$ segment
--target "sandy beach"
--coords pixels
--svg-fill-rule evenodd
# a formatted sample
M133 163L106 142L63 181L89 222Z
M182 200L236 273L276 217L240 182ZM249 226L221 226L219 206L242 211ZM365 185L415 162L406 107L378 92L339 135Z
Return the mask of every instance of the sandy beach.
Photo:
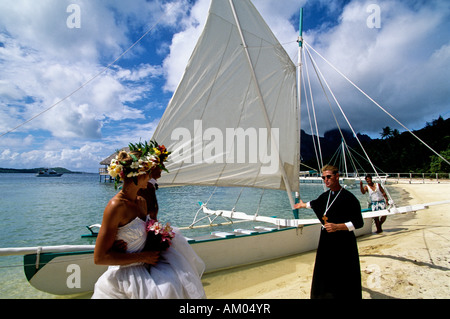
M384 232L380 234L373 233L358 238L363 294L363 299L450 299L450 204L432 206L418 212L388 217L383 226ZM309 299L312 276L316 252L312 251L306 253L228 270L203 275L203 283L208 298L217 299ZM402 192L402 201L397 206L450 200L450 183L439 184L399 184L390 186Z

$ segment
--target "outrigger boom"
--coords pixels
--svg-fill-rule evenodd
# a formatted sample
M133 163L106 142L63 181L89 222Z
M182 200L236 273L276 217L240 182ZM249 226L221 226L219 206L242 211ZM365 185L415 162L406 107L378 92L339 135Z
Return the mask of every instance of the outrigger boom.
M203 203L202 209L205 214L212 215L221 216L226 218L270 223L282 227L298 227L308 225L317 224L321 222L317 218L307 219L287 219L254 215L250 215L241 212L221 210L212 210L208 208ZM362 211L364 218L385 216L408 213L426 209L432 206L446 204L450 204L450 200L444 201L434 202L423 204L418 204L400 207L392 206L387 209L375 211L365 210Z

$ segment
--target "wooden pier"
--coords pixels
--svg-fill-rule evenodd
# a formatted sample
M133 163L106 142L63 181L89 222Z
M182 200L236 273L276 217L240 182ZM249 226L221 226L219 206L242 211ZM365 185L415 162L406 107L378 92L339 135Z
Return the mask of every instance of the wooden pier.
M105 182L106 184L107 181L112 182L114 182L114 180L109 174L107 170L107 167L103 167L99 168L99 175L100 181L101 183L103 178L103 182Z

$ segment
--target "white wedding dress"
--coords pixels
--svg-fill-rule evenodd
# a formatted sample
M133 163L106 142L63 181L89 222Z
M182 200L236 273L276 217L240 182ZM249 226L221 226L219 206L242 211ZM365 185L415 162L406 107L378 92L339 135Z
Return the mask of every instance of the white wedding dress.
M160 259L156 266L149 267L142 262L124 266L111 266L97 281L92 298L97 299L115 298L142 299L191 299L206 298L201 279L205 265L177 229L173 229L176 234L172 241L172 245L165 251L161 253ZM145 228L146 222L137 217L136 219L118 229L117 240L124 240L127 244L127 253L139 252L144 248L147 234Z

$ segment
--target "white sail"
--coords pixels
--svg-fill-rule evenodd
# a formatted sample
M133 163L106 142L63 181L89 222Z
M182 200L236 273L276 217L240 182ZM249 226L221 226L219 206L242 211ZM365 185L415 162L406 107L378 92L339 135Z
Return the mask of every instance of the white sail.
M208 20L190 59L182 79L169 104L153 136L155 140L173 152L166 166L170 173L165 173L159 181L161 184L192 185L244 186L298 191L299 151L299 135L296 68L263 19L249 0L212 0Z

